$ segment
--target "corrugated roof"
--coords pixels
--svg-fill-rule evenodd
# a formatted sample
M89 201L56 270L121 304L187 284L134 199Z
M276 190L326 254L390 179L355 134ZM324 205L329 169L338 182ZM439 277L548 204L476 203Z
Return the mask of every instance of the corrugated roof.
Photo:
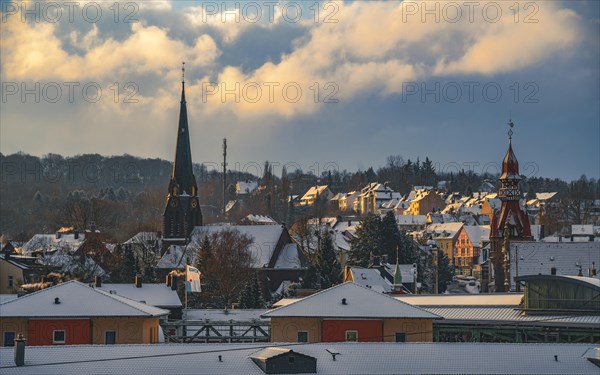
M516 259L510 262L510 275L518 276L535 275L541 274L546 275L551 274L551 269L555 267L557 275L570 276L576 276L579 272L579 265L581 265L583 274L587 275L588 269L592 267L592 262L595 262L597 269L600 264L600 242L587 241L585 242L568 242L563 242L520 242L514 241L510 243L510 259ZM514 288L514 278L511 277L511 287Z
M404 302L417 306L428 306L432 307L449 306L509 306L516 307L520 305L523 295L514 293L508 294L499 294L451 294L429 295L406 295L394 297Z
M596 326L600 325L600 316L586 315L525 315L521 310L510 307L426 307L425 309L444 318L443 324L449 324L453 321L458 322L480 323L487 322L502 322L523 323L541 325L561 325Z
M106 374L156 374L265 375L250 357L262 348L275 347L291 349L295 352L316 358L318 374L342 375L365 374L525 374L563 375L568 374L598 374L598 368L586 358L590 357L597 358L596 345L588 344L520 344L470 343L335 343L335 351L339 353L334 361L327 349L331 347L331 343L287 345L274 343L267 344L194 344L106 345L47 346L27 347L24 367L14 367L13 348L0 348L0 371L3 375L18 374L48 374L73 375L101 373Z

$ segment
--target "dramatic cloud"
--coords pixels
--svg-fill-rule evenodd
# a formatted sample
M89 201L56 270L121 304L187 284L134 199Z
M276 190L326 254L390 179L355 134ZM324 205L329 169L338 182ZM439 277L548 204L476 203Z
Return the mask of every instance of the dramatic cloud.
M82 20L81 7L97 2L80 2L73 23L64 15L59 22L36 21L29 15L24 23L20 14L2 14L1 72L3 87L1 152L124 153L171 158L173 145L163 141L172 137L181 87L181 62L186 60L186 86L192 129L195 152L205 152L225 135L244 157L257 161L286 157L300 160L304 151L296 146L301 143L311 147L311 158L336 155L350 168L384 160L386 155L399 152L435 156L441 159L476 158L476 153L485 154L490 135L478 124L504 121L511 111L530 124L528 136L550 145L566 122L577 124L571 136L589 148L598 148L588 133L597 131L598 71L598 3L553 1L535 2L350 1L321 2L318 15L312 2L281 1L271 9L259 1L256 9L243 2L211 2L152 1L136 3L132 9L121 8L116 24L111 2L102 3L103 17L98 23ZM437 96L406 95L407 84L418 87L464 81L491 82L502 87L504 95L499 102L483 100L480 94L475 100L452 103ZM81 91L75 100L53 102L42 96L41 104L12 90L35 85L51 82L97 83L103 90L98 101L83 100ZM583 156L580 146L560 161L557 154L549 156L548 164L585 163L589 175L597 172L597 160ZM469 149L446 141L459 133L472 138ZM442 149L423 151L414 139L426 140L428 145L446 143ZM346 158L347 149L362 148L365 154ZM132 23L123 21L129 11L134 11ZM536 101L524 102L523 98L534 92ZM130 142L141 133L146 134L143 141ZM299 8L303 17L294 18ZM125 101L131 93L134 102Z

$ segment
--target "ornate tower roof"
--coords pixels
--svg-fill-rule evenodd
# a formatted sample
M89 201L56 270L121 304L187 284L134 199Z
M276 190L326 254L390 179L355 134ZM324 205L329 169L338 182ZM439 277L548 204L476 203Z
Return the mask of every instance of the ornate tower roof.
M509 146L502 164L502 174L499 178L501 185L498 196L502 202L501 210L498 216L494 215L491 225L491 236L495 237L501 236L507 223L511 232L510 238L527 238L531 237L531 232L528 214L520 207L521 192L519 186L520 177L518 161L512 148L513 122L509 120Z
M514 153L512 146L512 128L514 125L510 120L508 124L510 128L508 133L509 135L509 147L503 161L502 168L502 174L500 178L501 180L512 179L516 179L520 180L519 171L519 166L518 161Z

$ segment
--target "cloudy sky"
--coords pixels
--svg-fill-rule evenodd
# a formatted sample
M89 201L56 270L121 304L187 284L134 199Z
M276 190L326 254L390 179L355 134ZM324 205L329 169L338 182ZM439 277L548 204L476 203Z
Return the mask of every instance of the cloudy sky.
M181 85L181 62L186 61L186 93L194 162L219 163L222 138L228 138L230 167L249 170L265 161L318 173L333 168L353 170L384 165L387 156L401 154L405 159L429 156L440 170L470 169L494 172L507 149L506 123L511 116L515 124L514 147L525 175L576 179L582 174L597 178L600 174L600 18L598 1L364 2L268 2L212 2L168 1L120 2L82 1L75 6L65 2L2 2L1 69L2 90L0 147L3 154L21 151L36 155L97 153L105 155L125 154L173 159Z

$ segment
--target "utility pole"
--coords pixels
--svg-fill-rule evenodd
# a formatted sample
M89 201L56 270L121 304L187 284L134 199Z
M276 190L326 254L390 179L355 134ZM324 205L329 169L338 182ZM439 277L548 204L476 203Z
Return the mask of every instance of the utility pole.
M226 180L227 164L226 160L227 156L227 141L225 137L223 140L223 159L222 168L223 166L222 187L223 198L222 207L222 213L223 217L225 217L226 211Z

